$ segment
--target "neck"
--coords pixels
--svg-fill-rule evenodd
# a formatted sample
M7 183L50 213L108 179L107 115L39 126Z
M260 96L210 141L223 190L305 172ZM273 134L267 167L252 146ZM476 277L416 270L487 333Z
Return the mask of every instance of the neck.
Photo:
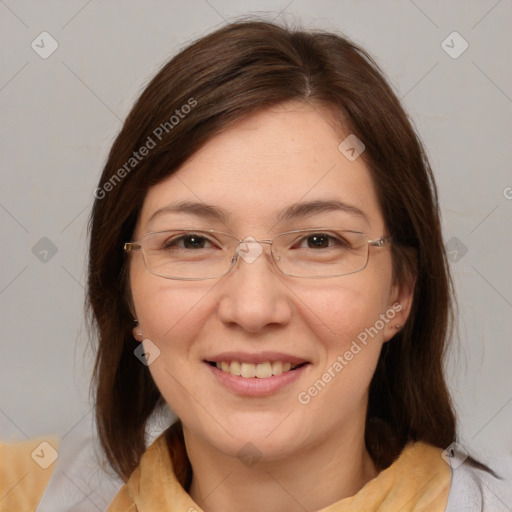
M368 481L377 476L378 472L365 447L363 435L350 435L328 436L326 440L301 450L291 456L270 460L262 459L250 468L245 466L238 458L226 455L216 450L190 432L185 431L185 441L189 458L193 469L192 483L189 492L193 500L206 512L227 512L243 510L247 512L259 512L263 510L270 512L319 510L342 499L356 494Z

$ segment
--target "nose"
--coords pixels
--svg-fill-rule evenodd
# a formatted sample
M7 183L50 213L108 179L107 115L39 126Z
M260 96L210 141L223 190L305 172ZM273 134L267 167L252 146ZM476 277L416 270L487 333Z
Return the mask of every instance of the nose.
M225 276L219 290L221 295L218 305L218 316L226 325L237 326L246 331L252 333L259 332L271 326L284 326L290 321L292 313L292 307L288 290L272 263L269 243L258 243L253 237L249 237L239 244L237 251L238 262L232 272Z

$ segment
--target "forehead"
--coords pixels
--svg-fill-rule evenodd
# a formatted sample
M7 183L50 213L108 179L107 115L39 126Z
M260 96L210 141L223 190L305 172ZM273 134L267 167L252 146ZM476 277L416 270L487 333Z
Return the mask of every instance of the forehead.
M303 103L291 102L255 114L211 139L171 176L151 188L146 195L138 224L143 231L153 213L171 203L187 201L206 203L221 208L234 229L240 226L264 229L273 224L281 210L295 203L325 200L338 200L362 210L373 227L378 230L384 226L370 174L361 157L351 162L339 151L338 146L349 133L344 133L334 113L326 108L314 108Z

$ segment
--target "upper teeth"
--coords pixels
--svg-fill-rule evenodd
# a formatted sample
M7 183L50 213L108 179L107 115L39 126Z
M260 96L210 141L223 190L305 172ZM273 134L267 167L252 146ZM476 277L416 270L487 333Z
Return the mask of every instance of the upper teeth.
M221 370L232 374L233 375L240 376L246 378L267 378L273 375L279 375L292 369L299 365L293 365L289 362L283 362L279 361L271 362L265 362L257 364L249 363L241 363L237 361L225 362L227 361L216 362L216 367Z

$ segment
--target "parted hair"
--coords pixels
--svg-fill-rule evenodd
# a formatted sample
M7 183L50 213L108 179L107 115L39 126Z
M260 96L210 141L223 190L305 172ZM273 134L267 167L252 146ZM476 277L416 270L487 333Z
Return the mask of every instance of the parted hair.
M442 239L436 186L426 154L408 116L375 61L363 50L345 37L331 32L298 29L258 20L232 22L189 45L163 66L137 99L111 149L99 183L89 225L88 312L97 349L92 385L99 437L109 465L126 481L147 447L147 421L165 403L148 370L133 353L139 344L132 336L133 321L124 242L130 241L147 190L173 173L210 139L255 112L292 100L330 108L346 132L355 134L365 145L363 157L372 178L388 232L395 242L391 245L394 279L400 284L414 276L415 284L412 308L407 322L395 337L384 345L370 386L365 435L366 447L378 468L390 466L408 441L420 440L444 449L456 438L456 422L443 371L443 358L452 333L452 285ZM155 143L145 155L130 161L151 138ZM179 439L179 421L170 432ZM182 484L187 478L187 471L180 469ZM182 115L169 122L177 108Z

